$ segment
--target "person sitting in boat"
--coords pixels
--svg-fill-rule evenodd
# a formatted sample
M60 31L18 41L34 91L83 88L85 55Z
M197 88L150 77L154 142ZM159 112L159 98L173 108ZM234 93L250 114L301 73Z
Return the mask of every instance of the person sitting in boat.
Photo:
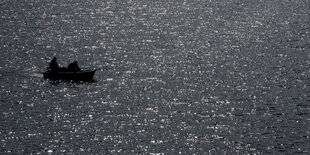
M55 56L49 64L49 68L48 69L52 72L57 72L59 69L59 65L58 65L56 57Z
M81 70L78 66L77 61L73 61L75 62L69 64L67 68L67 71L72 72L77 72Z

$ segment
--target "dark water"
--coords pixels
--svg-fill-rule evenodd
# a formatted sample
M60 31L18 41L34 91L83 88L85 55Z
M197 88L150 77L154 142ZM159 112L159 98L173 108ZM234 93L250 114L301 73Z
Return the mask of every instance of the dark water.
M130 0L126 1L118 0L1 0L0 5L1 37L0 82L0 106L0 154L59 153L132 154L265 154L310 154L310 149L310 16L310 3L306 0L258 0L254 1L232 0ZM94 83L81 82L77 83L63 82L54 82L44 79L40 73L46 69L48 63L53 56L57 57L60 64L64 66L77 59L80 66L87 68L98 68Z

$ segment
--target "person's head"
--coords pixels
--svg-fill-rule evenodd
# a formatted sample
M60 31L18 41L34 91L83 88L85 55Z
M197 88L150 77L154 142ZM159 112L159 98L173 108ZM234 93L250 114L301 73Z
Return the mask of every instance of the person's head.
M53 60L56 60L58 58L54 57L53 56Z
M72 62L75 64L77 64L77 61Z

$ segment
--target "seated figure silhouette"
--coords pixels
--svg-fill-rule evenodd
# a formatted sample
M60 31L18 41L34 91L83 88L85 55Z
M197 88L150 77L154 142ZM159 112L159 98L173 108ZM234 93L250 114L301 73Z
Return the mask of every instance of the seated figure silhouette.
M78 66L77 61L73 61L75 62L70 63L67 68L67 71L72 72L77 72L81 70Z
M56 57L55 56L49 64L49 68L48 69L52 72L57 72L59 69L59 65L58 65Z

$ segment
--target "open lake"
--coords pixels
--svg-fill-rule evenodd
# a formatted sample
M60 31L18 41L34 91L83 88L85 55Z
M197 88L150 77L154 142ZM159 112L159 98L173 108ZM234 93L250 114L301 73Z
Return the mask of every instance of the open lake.
M237 0L1 0L0 7L0 154L34 154L39 153L62 154L232 154L310 154L310 2L306 0L257 0L253 1ZM53 81L44 79L41 73L45 71L50 61L55 55L60 65L65 67L76 59L81 68L97 69L93 82L81 82Z

